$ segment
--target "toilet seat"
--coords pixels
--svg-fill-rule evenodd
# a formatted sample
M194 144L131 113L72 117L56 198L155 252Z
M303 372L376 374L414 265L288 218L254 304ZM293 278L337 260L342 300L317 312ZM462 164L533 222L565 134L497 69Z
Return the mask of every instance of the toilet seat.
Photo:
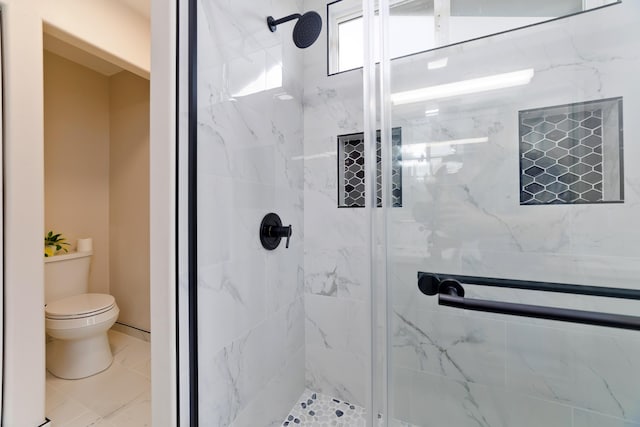
M115 298L107 294L80 294L54 301L45 306L45 318L53 320L64 320L79 319L96 316L109 311L113 309L115 305Z

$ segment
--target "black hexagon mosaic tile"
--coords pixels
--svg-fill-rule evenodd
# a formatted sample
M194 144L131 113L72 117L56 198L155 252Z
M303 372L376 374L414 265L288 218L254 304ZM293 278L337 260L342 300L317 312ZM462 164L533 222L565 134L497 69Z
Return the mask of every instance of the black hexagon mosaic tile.
M338 206L343 207L365 207L365 180L364 133L357 134L343 135L338 137L338 158L339 182L338 189L339 193ZM402 169L401 165L402 157L402 139L401 128L392 128L392 207L402 207ZM380 131L377 131L377 165L376 182L377 206L382 207L382 163Z
M603 100L523 111L519 112L521 205L596 203L623 201L622 163L622 98Z

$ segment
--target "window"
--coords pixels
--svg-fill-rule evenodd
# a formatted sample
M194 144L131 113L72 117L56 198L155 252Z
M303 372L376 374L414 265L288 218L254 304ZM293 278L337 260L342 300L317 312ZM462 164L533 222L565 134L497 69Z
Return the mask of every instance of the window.
M560 17L619 2L619 0L540 0L533 2L529 0L391 0L390 15L390 56L395 58L522 27ZM360 0L341 0L328 4L329 52L329 75L363 66L363 20ZM378 23L374 24L377 32Z

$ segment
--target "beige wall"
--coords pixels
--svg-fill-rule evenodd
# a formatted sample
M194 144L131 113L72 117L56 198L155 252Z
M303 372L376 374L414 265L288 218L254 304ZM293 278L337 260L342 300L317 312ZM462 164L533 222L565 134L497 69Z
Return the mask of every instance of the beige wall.
M150 332L149 238L149 81L125 71L110 77L110 133L111 137L110 152L110 219L109 223L110 243L110 260L111 294L115 297L120 309L119 322Z
M77 238L93 237L94 254L91 261L90 292L109 293L110 274L109 261L109 152L110 132L109 109L109 79L103 75L53 54L45 51L44 56L45 188L45 229L61 233L69 239L74 250Z
M5 199L4 220L5 224L4 305L4 379L2 426L36 426L44 421L45 372L44 319L42 313L44 302L44 266L42 260L42 231L44 215L42 51L41 21L31 2L22 0L6 0L2 3L2 31L4 90L4 173Z
M74 251L77 238L93 237L94 244L90 281L90 292L109 293L115 297L121 311L117 321L150 332L149 245L149 81L126 71L108 77L49 52L45 51L44 57L45 129L45 229L63 233L69 240Z
M176 141L178 126L177 114L179 110L182 124L186 115L182 108L178 109L177 88L177 23L180 16L180 38L182 42L180 67L180 94L186 93L183 86L185 81L184 58L187 52L186 44L186 2L177 2L170 0L153 0L151 16L152 48L151 62L153 71L151 82L150 133L150 207L151 250L151 315L154 337L151 343L151 350L153 361L151 368L152 386L152 426L157 427L176 426L179 412L182 426L188 421L187 375L182 375L178 385L176 330L178 326L176 309L178 288L185 292L186 286L177 287L177 201L177 146ZM177 406L179 385L181 407L186 411L180 411ZM181 330L187 330L186 323L181 323ZM180 231L184 230L184 220L181 220ZM188 366L183 360L181 366ZM178 5L182 8L178 15ZM186 252L181 250L182 258Z

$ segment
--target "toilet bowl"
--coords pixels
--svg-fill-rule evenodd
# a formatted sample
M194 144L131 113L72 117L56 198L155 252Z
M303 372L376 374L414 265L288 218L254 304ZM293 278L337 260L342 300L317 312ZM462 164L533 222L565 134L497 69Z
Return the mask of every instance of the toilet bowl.
M47 369L55 376L66 379L77 379L87 377L103 371L111 365L113 357L110 349L107 332L118 318L119 310L112 295L100 294L80 294L49 303L45 309L45 325L47 334L55 339L47 343L47 352L46 363Z
M107 333L119 316L119 309L113 296L105 294L88 293L88 283L91 252L78 252L45 258L45 324L46 332L49 337L46 350L46 367L51 374L64 379L80 379L96 374L108 368L113 360Z

